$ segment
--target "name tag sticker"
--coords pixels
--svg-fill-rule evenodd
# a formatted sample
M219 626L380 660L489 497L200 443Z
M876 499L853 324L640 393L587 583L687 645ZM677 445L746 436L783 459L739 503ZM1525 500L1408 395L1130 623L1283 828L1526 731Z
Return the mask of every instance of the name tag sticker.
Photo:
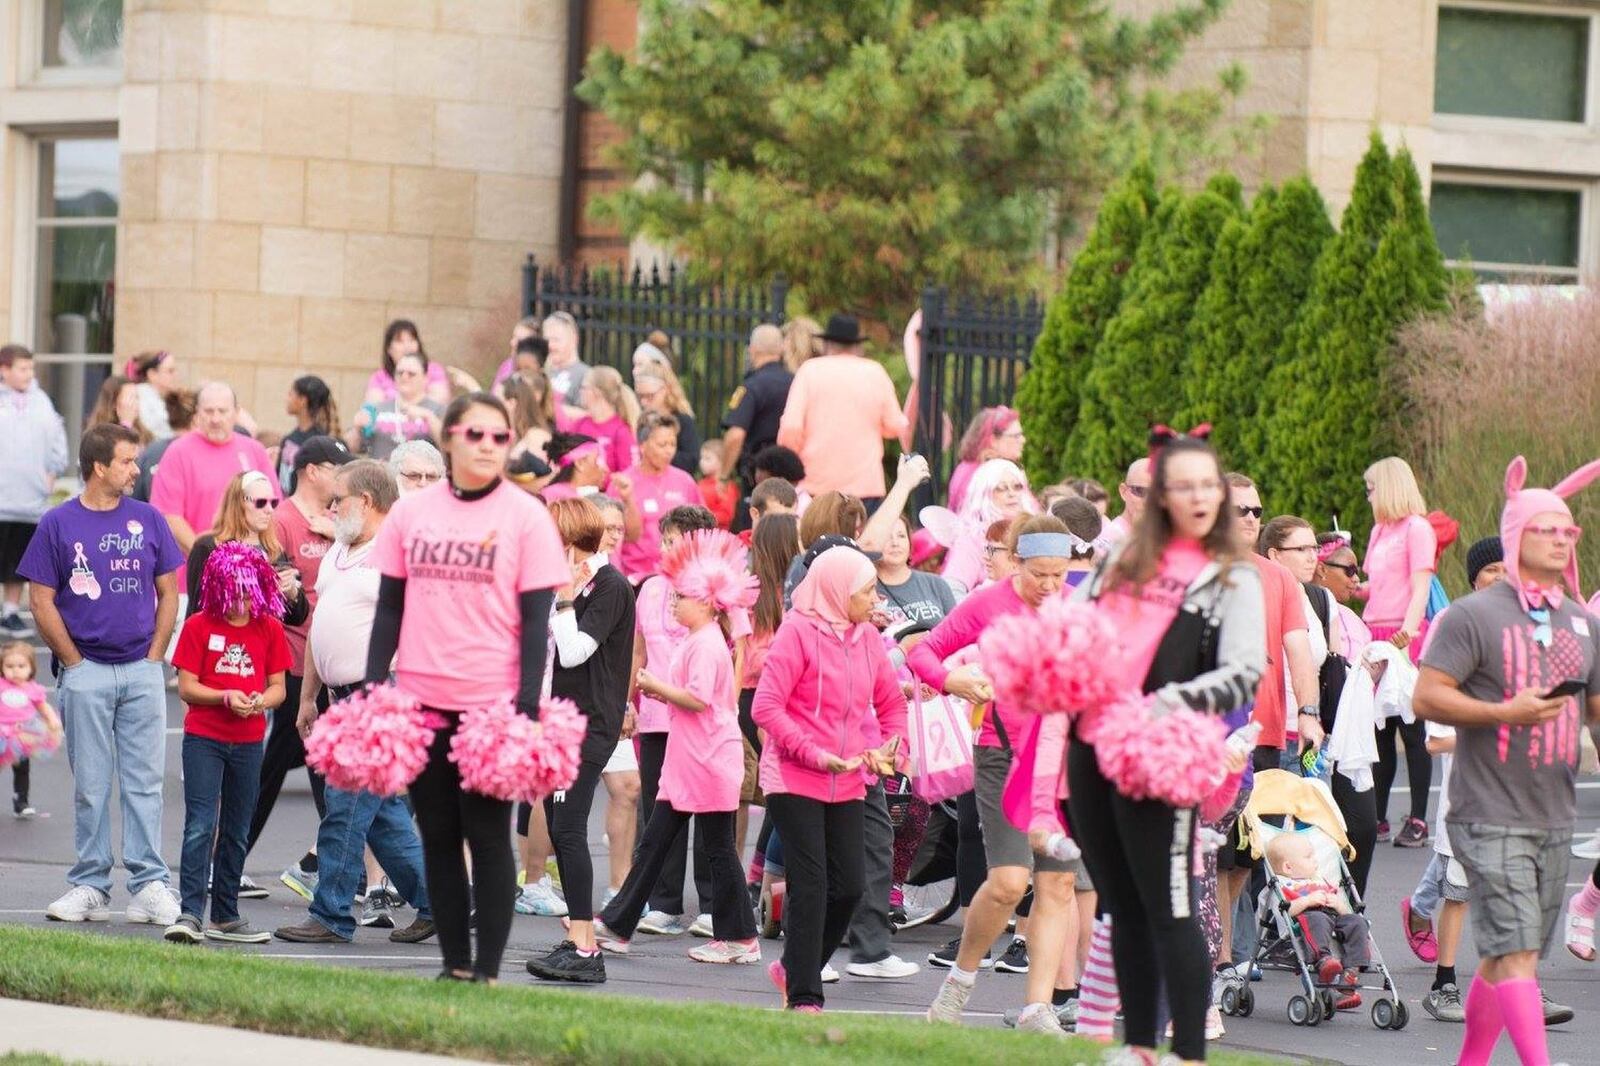
M1590 635L1590 631L1587 620L1582 617L1573 617L1572 622L1573 629L1579 636L1587 637Z
M642 508L645 513L654 515L659 509L659 504L657 500L653 499L645 499L642 504Z
M211 634L208 638L208 650L220 652L225 650L225 637L221 634Z

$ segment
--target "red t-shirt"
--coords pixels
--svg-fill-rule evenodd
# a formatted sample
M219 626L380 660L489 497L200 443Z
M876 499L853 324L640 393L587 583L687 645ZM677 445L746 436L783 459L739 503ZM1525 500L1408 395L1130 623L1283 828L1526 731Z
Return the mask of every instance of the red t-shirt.
M238 626L198 611L185 622L173 658L173 666L195 674L200 684L219 690L230 689L252 694L264 692L272 675L288 671L292 658L281 621L266 615ZM242 718L219 705L202 706L188 705L184 723L186 733L230 743L260 742L266 734L266 715L254 715Z
M1307 629L1302 591L1291 573L1281 565L1253 554L1250 560L1256 564L1262 583L1265 613L1267 664L1258 686L1252 720L1261 723L1262 731L1258 740L1258 745L1281 748L1285 745L1286 725L1286 696L1284 638L1288 632Z
M322 560L332 545L332 541L312 531L307 517L292 500L287 499L276 510L274 518L275 530L285 555L298 572L309 605L314 610L316 603L316 586ZM291 672L298 676L304 673L304 653L311 620L309 615L302 625L284 627L292 656Z
M732 483L723 484L716 477L706 477L697 482L705 508L710 510L716 519L719 527L723 529L730 528L740 497L738 486Z

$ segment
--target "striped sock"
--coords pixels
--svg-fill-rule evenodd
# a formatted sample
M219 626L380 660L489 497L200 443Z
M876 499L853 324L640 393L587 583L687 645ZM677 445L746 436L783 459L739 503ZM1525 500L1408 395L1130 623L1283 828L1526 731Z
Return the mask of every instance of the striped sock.
M1112 952L1110 916L1096 918L1092 933L1089 951L1079 986L1080 1005L1076 1030L1078 1035L1103 1042L1110 1042L1113 1037L1115 1016L1120 1004Z

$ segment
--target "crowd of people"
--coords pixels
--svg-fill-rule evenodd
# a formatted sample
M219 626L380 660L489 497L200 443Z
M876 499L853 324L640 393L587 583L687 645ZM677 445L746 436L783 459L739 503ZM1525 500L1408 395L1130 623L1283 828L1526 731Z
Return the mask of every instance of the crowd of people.
M1361 1006L1362 904L1378 844L1434 849L1434 861L1401 912L1408 946L1438 970L1423 1009L1466 1028L1460 1062L1485 1063L1504 1030L1525 1063L1544 1062L1544 1026L1573 1016L1540 992L1536 970L1560 923L1585 720L1600 714L1600 623L1580 599L1569 497L1600 472L1600 462L1543 491L1513 463L1501 528L1466 551L1470 595L1448 606L1436 571L1458 528L1428 506L1406 461L1381 457L1365 473L1374 526L1363 553L1346 532L1265 510L1260 485L1226 465L1200 432L1157 431L1113 493L1089 478L1030 486L1018 413L1003 406L980 411L962 438L945 505L909 511L930 465L907 452L887 479L884 446L908 430L902 402L851 315L754 329L745 379L711 427L687 402L671 337L652 333L624 369L582 362L580 324L565 312L519 322L490 387L429 357L414 322L392 322L358 410L345 426L327 382L309 373L290 385L281 419L252 417L224 381L186 388L172 353L141 354L106 381L76 451L81 490L50 506L69 457L65 431L21 346L0 348L1 702L63 737L74 788L74 862L51 920L107 921L112 897L111 794L119 794L129 921L160 925L167 940L344 944L369 927L407 944L438 938L444 980L495 982L516 914L563 918L565 936L526 966L540 980L600 983L640 936L700 935L694 962L745 965L763 960L760 923L784 942L765 970L788 1009L821 1012L841 946L855 978L902 980L921 966L892 952L894 930L927 917L906 901L909 866L933 807L915 786L929 708L955 706L971 728L968 787L949 800L961 934L926 957L946 973L927 1018L956 1024L983 969L1027 975L1007 1025L1045 1035L1074 1030L1109 1043L1121 1015L1120 1063L1195 1062L1224 1033L1221 992L1260 976L1256 900L1265 879L1287 878L1313 963L1345 1011ZM1122 670L1158 715L1184 710L1220 719L1233 737L1214 803L1190 808L1122 794L1081 718L1032 714L998 697L983 635L1061 596L1089 605L1120 634ZM279 880L308 902L306 920L271 931L253 926L238 901L268 894L243 871L322 711L390 678L438 718L424 768L402 797L339 790L308 769L318 817ZM449 751L462 712L508 700L531 718L551 696L572 701L587 720L575 781L540 804L514 804L467 789ZM1298 846L1261 854L1237 829L1257 775L1274 770L1325 782L1349 838L1350 892L1320 883ZM183 702L184 835L175 878L161 851L167 688ZM1593 960L1600 866L1567 908L1565 946ZM586 830L602 784L609 859L600 887ZM1469 916L1482 959L1464 997L1454 961ZM1403 749L1410 806L1391 827L1389 804ZM26 759L13 766L15 814L33 815ZM49 650L53 693L34 679L34 633ZM1426 819L1435 753L1445 781L1434 829Z

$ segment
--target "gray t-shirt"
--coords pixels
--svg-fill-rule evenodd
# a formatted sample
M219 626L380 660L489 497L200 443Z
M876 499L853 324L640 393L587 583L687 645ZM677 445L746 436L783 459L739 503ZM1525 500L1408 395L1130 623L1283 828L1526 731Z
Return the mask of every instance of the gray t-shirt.
M560 369L546 368L550 386L556 396L564 399L567 404L573 406L580 406L580 389L590 367L579 360Z
M955 596L949 583L939 575L913 570L905 582L892 586L879 581L878 592L886 601L893 625L904 621L934 627L956 607Z
M1536 628L1511 585L1501 583L1458 600L1434 620L1421 663L1455 678L1464 694L1483 701L1500 702L1531 686L1547 690L1568 679L1586 679L1589 691L1570 701L1559 717L1535 726L1457 727L1457 744L1450 782L1448 823L1543 829L1571 829L1575 816L1575 782L1587 694L1600 692L1600 622L1570 597L1551 613L1548 645L1535 640Z

